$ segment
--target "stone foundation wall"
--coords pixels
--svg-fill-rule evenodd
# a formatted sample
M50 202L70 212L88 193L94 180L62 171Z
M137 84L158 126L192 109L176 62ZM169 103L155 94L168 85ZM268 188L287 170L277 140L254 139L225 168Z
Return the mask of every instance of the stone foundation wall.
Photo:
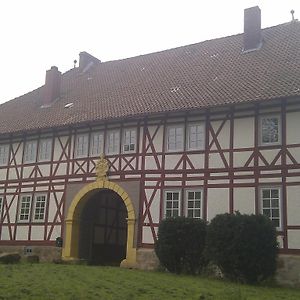
M300 287L300 256L294 255L280 255L278 260L278 264L276 276L276 280L280 285L292 287ZM145 270L153 270L158 269L159 265L159 261L153 249L143 249L141 248L137 250L137 268Z
M36 255L39 256L40 261L43 262L51 262L55 259L56 260L61 259L62 252L62 248L51 246L1 246L0 249L0 254L5 253L16 253L20 254L22 258L28 256L32 255Z
M159 266L159 261L153 249L147 249L139 248L141 249L137 249L137 267L138 269L149 270L156 270Z
M278 283L285 286L296 287L300 288L300 256L294 255L281 255L279 256L278 265L276 279Z

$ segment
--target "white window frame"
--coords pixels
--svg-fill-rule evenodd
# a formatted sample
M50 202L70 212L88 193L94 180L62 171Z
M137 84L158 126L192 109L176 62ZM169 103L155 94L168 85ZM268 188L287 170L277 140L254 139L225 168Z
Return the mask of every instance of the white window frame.
M38 161L47 161L51 160L52 152L52 138L44 138L46 139L41 139L39 142L38 159Z
M2 196L0 196L0 222L1 224L2 215L3 207L4 197Z
M29 223L31 219L31 211L32 199L32 195L28 194L22 194L21 196L20 194L19 206L18 217L18 221L22 223ZM22 211L22 209L28 209L28 218L26 219L21 219ZM23 198L28 198L30 199L29 203L29 207L22 208L23 200ZM23 214L25 214L24 212Z
M273 145L277 145L281 144L281 138L282 134L281 129L281 116L278 114L271 114L269 115L261 115L259 119L259 125L260 123L259 129L259 133L260 145L264 146ZM278 141L272 142L274 141L268 142L264 142L263 139L263 120L267 118L277 118L278 120Z
M268 216L266 217L269 217L271 221L273 220L272 215L272 209L278 209L279 211L279 226L276 226L277 231L278 230L282 230L282 190L280 186L262 186L264 187L260 187L260 208L261 214L265 215L264 212L264 208L265 210L269 209L270 211L270 217ZM271 203L270 204L270 207L264 207L263 202L263 200L268 200L264 198L263 197L263 191L265 190L278 190L278 207L273 207ZM276 198L272 198L272 195L268 198L272 203L272 199L275 200L276 200Z
M35 140L28 140L30 141L26 141L24 147L25 147L24 152L24 163L31 163L36 162L37 154L37 141Z
M45 220L46 211L47 205L47 194L36 194L34 198L34 207L33 214L32 218L33 222L44 222ZM41 202L37 199L40 197L44 197L44 207L37 207L37 203ZM39 214L39 215L42 213L38 212L36 212L40 209L44 209L43 215L43 219L37 218L39 219L36 219L36 215Z
M204 218L203 217L203 189L198 188L195 188L191 189L187 189L185 192L185 216L188 217L200 219ZM200 193L200 199L194 198L193 201L193 207L189 208L189 193L194 193L195 196L195 193ZM195 210L200 210L200 214L199 216L195 216ZM198 207L194 206L196 201L200 201L200 206ZM187 212L191 211L193 212L193 216L189 216Z
M166 146L167 152L174 152L183 151L184 149L185 133L185 129L183 124L179 124L181 125L168 125L166 129ZM175 138L174 145L175 143L174 149L170 148L171 143L170 140L170 131L175 129L175 133L174 140ZM181 129L182 131L182 141L178 141L178 137L180 137L176 135L176 131L177 129ZM176 145L180 143L180 146Z
M77 135L76 133L75 151L75 156L76 158L80 158L87 157L88 155L89 137L90 136L86 133L78 133Z
M98 132L93 132L91 133L90 142L90 156L93 157L98 156L104 152L104 132L102 131L96 131ZM96 135L98 137L97 146L95 146L95 139ZM96 150L98 151L95 151Z
M134 128L124 128L123 131L122 145L123 153L132 153L136 152L137 138L137 130ZM127 143L126 138L126 134L129 133L129 143ZM134 134L134 135L132 134L133 132ZM132 148L134 149L131 149Z
M187 150L203 150L205 147L205 123L203 122L194 122L192 123L188 123L187 128L187 146ZM197 146L193 147L190 145L191 139L191 128L195 126L199 126L201 127L203 131L201 136L201 140L199 141L200 145L195 145ZM197 136L197 133L196 134Z
M118 129L111 129L107 131L106 138L106 154L110 155L119 154L120 150L120 130ZM114 136L113 141L113 145L111 148L110 138L110 134L113 134ZM115 136L117 133L118 139L117 141Z
M182 193L180 189L177 190L173 189L175 190L165 190L164 193L164 218L181 216L182 197ZM174 193L178 193L178 198L177 203L178 201L178 207L174 207L174 202L173 204L174 199L167 199L168 192L173 194L172 198L174 197ZM175 208L178 212L178 214L177 216L173 214L173 210L175 210ZM171 215L169 216L167 216L167 210L171 210ZM172 203L171 207L166 207L168 206L167 202L171 202Z
M7 144L0 144L0 166L3 166L8 164L9 152L9 145Z

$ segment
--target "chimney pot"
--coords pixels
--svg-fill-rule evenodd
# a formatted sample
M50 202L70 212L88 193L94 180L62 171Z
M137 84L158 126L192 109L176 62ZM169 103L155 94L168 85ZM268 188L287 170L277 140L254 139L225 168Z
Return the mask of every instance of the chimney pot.
M53 101L59 98L60 94L61 78L61 73L56 66L52 66L51 69L46 71L46 77L44 89L44 93L42 103L43 106L50 106Z
M244 10L244 49L242 50L246 51L255 50L260 48L262 44L261 25L261 12L260 7L256 6L254 7L248 8Z

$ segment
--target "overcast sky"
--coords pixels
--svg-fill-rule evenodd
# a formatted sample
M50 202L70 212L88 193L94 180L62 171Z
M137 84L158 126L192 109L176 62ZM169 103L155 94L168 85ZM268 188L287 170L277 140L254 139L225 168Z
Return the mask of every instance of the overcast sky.
M7 101L30 91L44 84L46 70L55 64L62 73L72 68L74 59L78 59L79 52L86 51L103 61L120 59L185 45L219 37L241 33L243 29L243 10L248 7L259 5L262 11L262 27L268 27L290 21L291 17L291 9L295 9L295 18L300 18L300 0L242 0L238 1L228 0L224 1L220 0L203 1L199 0L89 0L82 1L70 0L7 0L0 2L0 66L0 103Z

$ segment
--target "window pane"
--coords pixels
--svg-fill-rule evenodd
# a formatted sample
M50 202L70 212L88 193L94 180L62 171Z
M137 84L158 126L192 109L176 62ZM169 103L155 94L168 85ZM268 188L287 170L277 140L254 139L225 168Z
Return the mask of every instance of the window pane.
M270 198L270 190L268 189L264 189L262 193L263 193L263 198Z
M178 192L174 192L173 195L173 200L178 200L179 198L179 193Z
M279 210L277 209L272 209L272 217L279 217Z
M272 207L276 207L274 208L279 207L279 200L277 199L272 199L271 202Z
M269 208L270 206L270 200L263 200L263 208Z
M277 189L272 189L271 192L271 197L274 198L278 198L279 196L279 190Z
M270 217L270 210L268 209L263 209L263 214L268 217Z

